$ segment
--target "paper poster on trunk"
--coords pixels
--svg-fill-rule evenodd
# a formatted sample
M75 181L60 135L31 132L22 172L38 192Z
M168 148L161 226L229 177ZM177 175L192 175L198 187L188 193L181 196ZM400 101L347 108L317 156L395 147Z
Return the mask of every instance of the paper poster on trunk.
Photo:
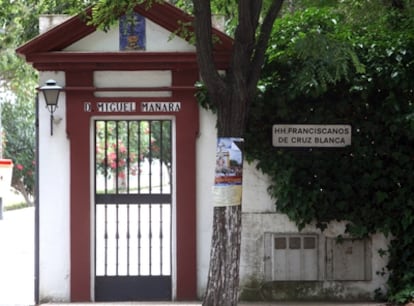
M214 206L228 206L241 205L242 193L242 171L243 167L242 162L243 162L242 151L237 144L243 141L241 138L218 138L216 152L215 179L213 190L213 198Z

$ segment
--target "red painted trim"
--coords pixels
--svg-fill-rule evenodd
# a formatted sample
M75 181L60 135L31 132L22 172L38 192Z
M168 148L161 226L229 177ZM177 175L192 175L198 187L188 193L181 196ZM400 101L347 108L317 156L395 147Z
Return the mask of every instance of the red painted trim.
M177 252L176 256L177 266L177 282L176 284L178 300L194 300L197 296L197 273L196 250L196 140L199 130L199 112L198 105L193 93L189 92L175 92L173 98L177 101L186 101L188 107L182 109L177 117L176 128L176 138L177 152L176 156L177 198L176 214L177 216ZM173 86L181 86L185 84L191 84L198 80L198 73L196 69L192 71L182 71L173 73Z
M139 5L135 7L135 11L144 16L150 19L161 26L183 38L188 41L193 37L186 32L182 33L182 25L187 25L185 31L194 32L194 29L192 25L194 22L194 16L188 14L173 5L166 2L162 3L154 2L148 10L145 4ZM233 42L232 38L217 29L213 28L213 35L218 38L218 42L214 44L214 50L219 51L228 50L232 48Z
M128 52L44 52L31 54L26 57L27 61L34 64L35 69L42 71L65 70L127 70L131 71L140 70L163 70L182 69L197 68L197 55L193 52L176 52L172 53L154 52L138 52L136 53ZM229 64L230 54L226 52L215 53L215 58L217 69L225 69Z
M170 65L180 63L185 63L183 64L191 63L196 61L196 52L118 52L69 52L63 51L61 52L49 52L33 53L27 56L27 60L31 62L41 63L56 62L58 61L62 63L107 63L105 62L118 63L131 62L131 64L140 64L149 62L152 63L160 63L165 62Z
M91 14L91 8L81 14L73 17L43 34L36 37L30 41L16 49L17 53L27 57L29 55L33 53L49 52L62 50L69 46L80 39L94 32L97 28L87 25L87 17ZM148 9L148 2L136 6L135 10L143 16L148 18L167 29L169 31L175 33L188 41L190 39L189 35L183 36L185 34L180 31L179 19L184 24L193 22L193 17L172 5L168 3L159 3L153 2L151 7ZM220 42L214 45L215 50L220 51L232 49L233 40L223 32L213 29L213 34L218 37ZM192 31L192 26L188 28Z
M0 159L0 167L12 167L13 165L13 161L10 159Z
M177 291L176 296L177 300L195 300L197 296L196 237L196 140L199 125L198 106L192 90L174 90L171 98L151 98L152 101L180 101L182 106L180 112L170 113L141 113L139 106L136 113L109 113L105 115L120 115L124 116L133 115L155 115L175 115L176 129L176 235L177 253L173 255L176 262L177 279L176 284ZM71 302L83 302L90 301L91 291L90 281L91 277L91 245L91 214L93 213L90 195L92 186L90 184L90 132L90 119L96 112L83 112L83 102L87 101L95 103L99 100L93 96L91 91L77 91L71 90L66 92L67 100L67 133L70 140L71 172L70 200L71 248ZM68 87L77 88L81 84L85 87L92 87L93 71L88 71L78 72L66 72L66 83ZM198 71L194 69L173 72L173 81L172 88L189 87L198 80ZM103 98L98 101L124 101L125 97L120 98ZM138 104L145 99L130 98ZM100 117L106 114L99 113Z
M82 111L85 99L92 98L90 93L80 92L68 92L66 95L67 101L66 105L67 109L67 133L70 140L70 234L71 256L71 272L70 276L71 292L71 302L90 301L91 294L90 285L91 278L90 274L91 268L91 211L90 194L91 190L90 177L90 150L89 135L90 127L89 114ZM70 86L74 86L80 83L87 85L92 85L92 72L84 72L82 73L66 73L66 84Z
M90 9L79 15L70 18L64 22L54 27L42 34L37 36L28 42L16 49L16 53L26 56L31 53L59 51L88 35L94 32L97 28L86 25L86 19L90 14Z
M61 91L96 91L105 92L109 91L116 92L126 92L131 91L129 92L140 91L156 91L154 92L161 91L177 91L188 90L195 91L195 87L193 86L176 86L154 87L93 87L77 86L73 86L71 87L66 87Z
M91 259L90 249L91 247L91 234L90 230L91 226L90 193L90 178L89 171L90 167L89 154L89 119L79 112L78 109L82 102L68 93L68 116L73 123L69 125L71 146L70 150L71 176L70 180L71 198L70 200L71 206L70 210L71 214L70 222L71 226L71 272L70 278L71 282L71 301L90 301L90 281Z

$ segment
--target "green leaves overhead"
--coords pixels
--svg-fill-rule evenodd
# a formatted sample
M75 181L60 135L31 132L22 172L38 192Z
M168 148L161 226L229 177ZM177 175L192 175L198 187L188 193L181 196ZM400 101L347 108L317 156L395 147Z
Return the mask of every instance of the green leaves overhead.
M33 199L35 188L35 125L34 100L30 101L26 101L22 99L18 99L14 102L4 103L2 106L2 124L5 131L5 136L3 140L4 153L4 157L12 159L14 164L12 182L12 186L22 194L26 200L27 204L33 204Z
M395 301L413 290L414 276L406 271L413 271L414 255L412 248L414 224L412 198L414 175L414 103L414 54L413 15L408 11L396 12L388 6L378 9L386 15L366 23L360 18L358 24L339 6L330 8L311 8L285 16L277 22L265 65L260 97L251 111L246 147L249 158L258 160L258 168L271 177L272 181L269 191L275 201L278 210L288 215L301 228L315 220L322 230L330 221L341 220L348 222L347 232L356 237L363 237L379 231L394 238L389 250L390 260L388 268L391 273L389 280L390 299ZM281 123L302 124L352 124L352 146L341 149L326 148L278 149L271 147L272 125ZM352 13L358 12L358 7L352 7ZM396 18L402 22L399 26Z
M37 72L21 58L16 55L15 50L18 46L38 35L38 19L40 14L55 13L72 13L85 7L90 2L81 0L54 1L46 0L22 0L10 1L0 0L0 93L5 93L0 95L2 123L4 132L3 145L4 157L13 159L15 165L12 185L24 195L27 202L33 201L34 181L35 127L35 110L34 105L37 82Z
M285 16L277 21L274 30L273 40L268 51L268 64L264 67L265 75L271 71L277 71L284 74L282 82L286 85L284 89L292 95L309 95L318 96L327 90L329 85L338 83L340 80L347 79L352 72L364 73L364 66L359 60L350 41L350 33L344 29L340 29L339 25L345 19L339 14L333 13L328 9L310 8L300 13ZM265 81L272 82L272 77L263 79Z

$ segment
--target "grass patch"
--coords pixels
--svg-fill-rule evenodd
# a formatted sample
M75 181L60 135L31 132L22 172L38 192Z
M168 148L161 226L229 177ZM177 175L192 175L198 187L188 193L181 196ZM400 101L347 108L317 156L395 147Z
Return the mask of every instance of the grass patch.
M17 203L9 205L4 206L4 211L9 211L25 208L30 207L24 202L20 202L22 203Z

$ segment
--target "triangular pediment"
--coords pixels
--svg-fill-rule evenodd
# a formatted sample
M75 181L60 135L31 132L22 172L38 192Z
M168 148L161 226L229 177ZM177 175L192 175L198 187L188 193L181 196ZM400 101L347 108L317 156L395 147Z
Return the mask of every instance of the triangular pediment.
M80 57L79 53L117 53L130 50L123 50L120 46L120 40L125 38L123 32L119 29L122 25L122 21L117 23L107 32L102 31L88 24L84 14L72 17L60 24L41 34L17 49L17 53L25 57L27 61L32 63L36 66L37 63L46 63L49 57L52 63L54 56L56 61L61 58L62 54L75 54L72 60L76 57ZM189 33L181 30L181 24L191 24L193 21L193 17L174 6L166 2L164 3L154 3L149 9L145 3L135 7L135 12L145 20L145 48L140 48L136 53L160 53L195 52L195 46L189 42L190 35L185 36L179 33ZM217 54L229 54L232 47L232 39L217 29L213 29L213 33L219 39L220 43L215 44L215 50ZM85 11L86 15L91 14L91 8ZM130 58L134 55L125 55L125 58Z
M145 32L143 40L143 46L137 51L156 52L195 52L195 46L184 39L162 27L151 20L146 18L144 24ZM118 23L112 26L109 31L105 32L101 30L97 30L73 43L62 50L62 51L83 52L109 52L128 51L120 45L123 39L127 39L126 34L121 30L122 24ZM130 37L137 37L131 33L130 33Z

